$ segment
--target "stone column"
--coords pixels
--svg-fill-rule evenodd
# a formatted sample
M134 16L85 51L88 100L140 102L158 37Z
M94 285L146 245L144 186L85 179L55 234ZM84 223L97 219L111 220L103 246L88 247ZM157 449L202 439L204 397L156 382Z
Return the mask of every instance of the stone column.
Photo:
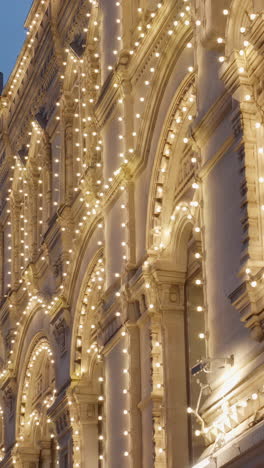
M18 462L20 467L23 468L38 468L40 459L39 458L39 450L37 450L32 447L28 447L24 446L25 447L20 447L16 455L16 459Z
M77 406L77 412L79 417L81 442L80 446L81 454L81 462L80 466L84 468L98 468L99 453L98 412L98 395L94 393L89 393L89 386L88 382L86 385L78 385L74 390L74 395Z
M56 439L58 443L59 449L59 467L73 468L73 439L72 435L73 433L72 424L74 417L71 413L70 409L72 406L70 401L65 393L64 394L59 395L57 399L53 405L49 410L49 416L53 421L55 425L56 431Z
M61 227L62 249L61 257L62 263L62 273L66 273L68 269L68 263L70 260L71 255L70 254L70 250L72 249L73 239L73 228L74 224L73 224L71 207L64 205L60 211L59 209L59 219L58 221Z
M29 217L27 225L28 226L29 242L29 257L32 262L36 261L38 253L39 237L38 239L39 231L39 226L38 219L39 221L38 210L38 187L37 180L39 176L35 171L33 167L29 173L28 185L29 193L29 198L27 202L28 204L28 217Z
M49 441L41 441L40 444L40 463L41 468L51 468L52 466L52 459L51 442Z
M44 143L43 153L44 151L43 162L44 165L43 170L43 221L45 224L47 230L49 220L51 216L52 208L52 166L51 162L52 154L50 141L46 139Z
M188 431L187 400L187 375L186 336L185 317L184 294L184 285L185 279L182 274L173 274L166 272L158 272L159 284L159 295L160 309L162 320L162 342L164 361L166 365L164 369L165 409L165 423L167 458L167 468L180 468L189 466L189 442Z
M154 432L154 443L160 448L156 452L156 467L165 466L169 468L181 468L189 466L189 435L187 409L187 373L186 338L184 292L185 274L175 272L158 265L152 269L152 273L147 279L149 283L148 295L149 307L150 325L152 352L153 408ZM162 456L166 458L165 462Z
M74 181L74 175L73 152L73 119L74 107L69 96L64 96L63 108L62 113L62 120L64 132L64 161L65 183L65 204L71 205L73 197Z
M163 367L163 359L161 346L156 344L161 342L161 317L157 308L155 308L149 312L149 325L151 349L151 360L152 390L150 397L152 408L153 430L154 454L154 468L166 468L166 450L164 446L164 434L161 428L164 427L164 399L163 376L164 372Z
M124 119L125 125L124 129L125 137L125 150L126 158L129 159L134 157L134 140L133 136L134 124L134 102L133 91L131 83L126 77L126 69L122 65L120 68L120 74L123 79L122 84L123 101L124 111ZM127 232L128 250L127 268L134 268L136 263L136 253L135 230L135 186L130 172L127 168L123 168L124 180L125 180L128 214Z
M4 243L4 229L2 225L0 225L0 256L1 260L0 265L0 296L2 297L4 293L4 262L8 260L6 258L5 260Z
M122 7L122 29L123 45L123 49L128 49L128 51L131 47L132 37L132 32L134 32L138 17L138 9L140 5L140 0L129 0L124 4L123 2Z
M138 325L130 319L127 324L127 329L129 340L129 366L130 380L129 384L130 406L130 425L131 455L131 467L136 468L142 468L142 430L141 413L138 406L141 400L141 377L139 364L140 362L140 338ZM135 308L135 304L131 304L130 307Z
M12 288L15 290L19 283L20 269L20 244L19 246L20 238L20 210L21 204L16 195L14 194L11 205L11 211L12 233L12 271L11 276Z
M241 255L241 268L238 273L243 283L230 294L230 299L241 314L241 320L251 331L251 336L258 341L262 341L264 337L264 328L262 324L263 299L263 284L258 280L262 277L264 266L263 231L263 221L261 213L261 206L264 195L263 189L259 183L259 178L262 174L262 163L258 153L258 148L262 138L258 125L262 118L261 110L263 106L262 93L258 93L259 85L259 78L263 76L263 66L262 39L264 28L264 22L258 17L251 25L249 41L252 45L252 52L246 61L247 73L239 73L241 68L245 67L245 58L235 50L230 56L221 71L221 78L232 97L234 104L237 100L237 105L233 105L232 120L233 132L240 165L240 203L241 209L240 217L242 230ZM244 273L248 270L252 279L257 279L256 287L252 288L250 277ZM255 69L259 69L256 75Z
M122 80L123 107L124 106L125 138L126 147L124 148L128 154L129 149L134 147L134 141L132 133L134 129L134 103L133 90L131 82L126 77L126 67L121 64L119 71Z

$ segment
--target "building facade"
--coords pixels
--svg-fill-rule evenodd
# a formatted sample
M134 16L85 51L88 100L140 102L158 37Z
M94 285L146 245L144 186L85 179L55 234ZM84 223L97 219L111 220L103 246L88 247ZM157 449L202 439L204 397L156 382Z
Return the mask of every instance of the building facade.
M0 96L0 331L0 435L1 467L46 468L176 468L263 467L264 415L264 133L263 129L264 107L264 1L258 0L34 0L26 22L27 37L13 71Z

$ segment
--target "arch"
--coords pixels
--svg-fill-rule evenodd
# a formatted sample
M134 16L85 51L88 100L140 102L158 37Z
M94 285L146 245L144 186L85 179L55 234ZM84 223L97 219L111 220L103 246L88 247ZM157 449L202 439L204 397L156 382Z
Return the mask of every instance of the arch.
M55 383L55 375L53 354L48 339L43 335L39 334L34 339L30 347L25 360L21 374L21 383L18 390L16 417L16 438L22 445L29 446L35 449L39 449L39 441L52 439L54 436L53 428L47 414L48 409L54 401L56 392Z
M96 342L97 338L96 334L97 330L97 309L100 305L101 298L103 291L105 277L103 252L99 249L96 253L90 263L84 280L82 286L76 308L73 326L71 352L71 373L76 377L81 377L84 373L88 379L92 377L95 364L94 356L98 349Z
M158 250L160 246L162 237L168 238L174 216L174 204L175 190L176 186L180 189L194 178L194 166L197 161L197 156L191 159L192 147L188 132L190 123L196 112L194 74L192 72L184 78L168 111L160 138L153 167L150 189L148 208L147 225L147 237L146 242L148 250L151 249ZM166 232L162 233L162 228L166 228Z
M98 316L101 306L101 298L103 294L105 279L103 250L99 249L94 255L90 263L82 283L75 309L75 315L72 330L70 374L76 386L73 392L73 396L77 418L75 418L74 427L75 440L73 456L74 460L74 466L86 466L86 457L88 456L92 466L97 466L98 462L103 459L103 425L104 403L104 375L103 360L100 347L98 343ZM83 423L83 418L81 413L85 404L88 404L91 414L91 419L90 424ZM81 392L83 399L78 398ZM77 450L76 447L81 447L81 450Z
M197 388L190 379L189 364L194 365L193 359L199 359L201 354L205 355L204 344L197 341L197 331L193 324L198 325L200 330L205 331L204 313L199 314L197 307L203 312L204 308L203 286L204 282L202 259L202 216L201 209L202 187L199 179L200 157L198 149L192 137L190 125L192 120L196 115L196 93L194 72L190 71L181 82L174 96L163 123L152 169L148 205L146 242L149 260L149 264L154 266L162 287L175 292L174 303L170 304L170 314L167 313L167 301L160 301L162 314L161 324L163 353L169 360L164 372L165 421L172 418L176 421L178 414L171 409L176 407L175 394L182 394L182 405L189 405L197 398ZM187 435L192 423L188 420L186 415L182 415L181 424L181 432L178 437L182 444L186 444L186 454L192 445L192 441ZM177 456L175 445L175 428L166 432L166 448L176 462ZM169 363L171 356L181 355L182 367L177 369ZM181 388L180 375L186 375L186 385ZM185 466L187 459L180 462ZM181 314L175 313L178 307Z
M192 216L192 218L188 217L187 211L182 212L181 214L174 223L172 228L171 237L171 242L169 248L170 248L171 258L173 258L178 270L186 272L187 268L188 257L188 251L187 247L194 225L194 220ZM182 204L181 209L186 206Z
M250 22L249 13L253 11L253 0L232 0L230 7L230 12L226 26L226 35L225 33L226 40L226 44L225 53L228 58L234 50L238 50L243 48L244 33L240 29L242 26L246 30Z
M103 226L103 220L100 216L100 218L95 218L92 223L83 223L83 229L79 234L78 244L76 244L76 248L74 252L73 262L70 273L71 273L67 281L67 294L68 302L71 303L74 301L74 297L76 293L76 285L80 271L82 267L85 254L89 248L89 243L91 246L93 236L96 232L98 225ZM87 266L90 262L90 258L85 268L87 272ZM94 250L94 252L97 248L97 245ZM99 250L101 253L102 251L100 248Z

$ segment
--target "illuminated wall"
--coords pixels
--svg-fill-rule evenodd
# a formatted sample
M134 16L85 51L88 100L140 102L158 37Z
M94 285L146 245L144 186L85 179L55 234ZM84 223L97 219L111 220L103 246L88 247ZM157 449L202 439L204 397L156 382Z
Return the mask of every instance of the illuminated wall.
M263 235L264 181L263 2L259 0L182 0L35 0L25 25L29 33L0 99L0 324L0 467L163 468L234 468L262 466L264 402L263 308L264 248Z

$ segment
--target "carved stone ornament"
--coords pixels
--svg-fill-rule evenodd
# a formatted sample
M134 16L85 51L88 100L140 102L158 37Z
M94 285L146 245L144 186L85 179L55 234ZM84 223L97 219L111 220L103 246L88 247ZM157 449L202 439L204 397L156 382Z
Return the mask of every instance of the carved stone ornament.
M16 397L16 384L15 380L12 379L7 382L7 384L3 390L3 398L5 406L5 413L10 419L13 415L16 407L16 401L15 403Z
M259 342L263 341L264 337L264 285L261 279L256 278L256 280L249 282L250 281L245 281L231 293L229 297L232 303L240 313L240 319L250 331L252 338ZM262 269L258 276L262 277L264 269Z
M67 351L68 340L70 321L70 315L69 310L65 308L61 308L56 315L52 322L53 332L54 337L58 346L61 356Z
M68 327L66 322L64 318L60 318L55 322L54 326L53 333L57 344L61 355L62 355L66 352L67 348L67 335Z
M58 435L65 431L66 430L70 427L70 414L69 409L65 409L58 417L56 420L56 431Z

